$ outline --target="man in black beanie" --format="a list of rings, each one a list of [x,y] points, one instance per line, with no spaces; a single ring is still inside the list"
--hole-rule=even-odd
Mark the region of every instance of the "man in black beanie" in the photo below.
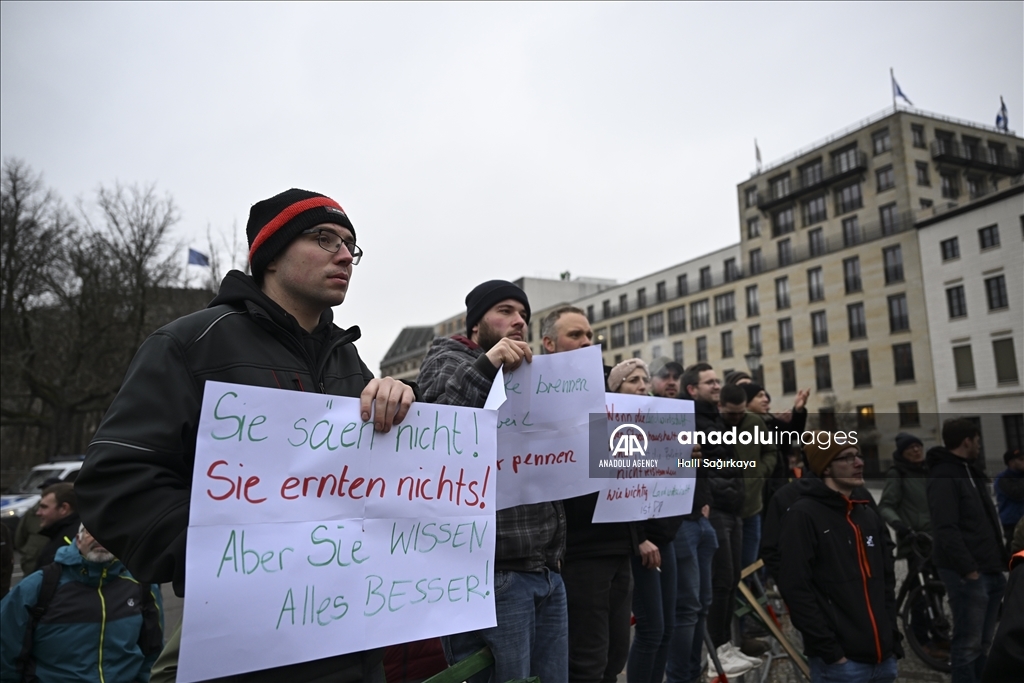
[[[496,626],[441,638],[449,664],[457,662],[488,645],[495,659],[495,665],[469,679],[473,683],[515,680],[536,676],[542,681],[562,682],[569,681],[566,594],[559,571],[565,548],[566,521],[561,501],[522,505],[497,511],[494,573]],[[532,351],[524,339],[531,311],[526,293],[513,283],[494,279],[476,286],[466,297],[466,334],[435,339],[421,366],[418,380],[427,402],[482,408],[500,367],[507,372],[532,359]]]
[[[195,448],[204,384],[208,380],[360,398],[363,421],[373,419],[376,431],[385,432],[403,419],[415,397],[413,387],[390,378],[374,379],[353,345],[360,335],[359,327],[341,329],[333,323],[332,307],[344,302],[354,266],[363,254],[347,214],[336,201],[315,192],[292,189],[253,205],[247,227],[251,276],[231,270],[207,309],[178,319],[151,335],[141,346],[93,440],[75,487],[82,517],[98,541],[118,557],[142,583],[172,583],[177,596],[185,595],[185,554]],[[219,680],[271,681],[383,681],[383,649],[288,665]]]

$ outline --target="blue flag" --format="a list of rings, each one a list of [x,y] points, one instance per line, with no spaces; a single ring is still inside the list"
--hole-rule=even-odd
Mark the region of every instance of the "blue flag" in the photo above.
[[[207,256],[200,252],[190,248],[188,256],[188,265],[209,266],[209,261]]]
[[[909,106],[913,106],[913,104],[905,94],[903,93],[894,77],[892,77],[892,81],[893,95],[894,98],[899,97],[905,100]]]
[[[1008,114],[1006,106],[1001,95],[1000,99],[1001,106],[996,118],[996,128],[1004,132],[1008,132]]]

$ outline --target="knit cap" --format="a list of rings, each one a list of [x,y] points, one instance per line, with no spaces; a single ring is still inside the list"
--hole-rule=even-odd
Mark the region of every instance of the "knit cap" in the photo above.
[[[850,443],[836,444],[833,433],[825,431],[814,432],[815,440],[810,444],[803,444],[803,449],[810,469],[819,476],[839,454],[843,450],[852,447]],[[822,446],[820,442],[825,442],[828,446]]]
[[[525,321],[529,325],[531,311],[529,301],[525,292],[518,286],[511,282],[500,280],[492,280],[480,284],[467,295],[465,301],[467,308],[466,322],[467,330],[467,337],[472,337],[472,330],[489,310],[495,305],[506,299],[512,299],[521,302],[525,309],[524,315]]]
[[[355,239],[355,230],[343,208],[334,200],[318,193],[294,188],[256,203],[251,208],[246,231],[250,249],[249,259],[252,275],[258,282],[262,281],[263,273],[267,265],[283,251],[289,243],[305,230],[324,223],[332,223],[348,229]]]

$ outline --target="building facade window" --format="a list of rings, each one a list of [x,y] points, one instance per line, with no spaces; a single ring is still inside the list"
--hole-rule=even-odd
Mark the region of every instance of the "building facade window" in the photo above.
[[[1002,416],[1005,442],[1009,451],[1015,449],[1020,450],[1024,449],[1024,414],[1010,414]]]
[[[814,357],[816,384],[816,389],[819,391],[832,389],[832,384],[830,358],[828,355]]]
[[[772,232],[774,237],[793,232],[795,228],[794,214],[792,206],[778,211],[772,215]]]
[[[602,313],[603,319],[606,319],[612,317],[611,304],[610,300],[604,300],[602,303]]]
[[[909,316],[906,295],[905,293],[893,295],[888,297],[888,305],[890,328],[891,333],[906,331],[910,329]]]
[[[942,260],[946,261],[960,258],[960,253],[957,236],[941,241],[940,245]]]
[[[964,285],[958,285],[946,289],[946,294],[949,316],[951,319],[965,317],[967,316],[967,310]]]
[[[691,329],[696,330],[710,326],[710,321],[709,302],[707,298],[702,300],[691,303],[690,308]]]
[[[710,265],[700,269],[699,273],[700,289],[703,290],[711,288],[713,284],[712,274]]]
[[[682,366],[684,364],[683,349],[683,341],[677,341],[673,343],[673,359]]]
[[[992,342],[995,363],[997,382],[1001,385],[1019,383],[1018,367],[1012,338],[997,339]]]
[[[638,344],[644,342],[643,325],[643,318],[638,317],[628,321],[628,334],[629,344]]]
[[[892,345],[893,355],[895,380],[897,383],[913,381],[915,377],[912,349],[912,345],[908,343]]]
[[[961,345],[953,348],[954,364],[957,386],[962,389],[976,387],[972,350],[970,345]]]
[[[919,161],[915,163],[917,186],[930,186],[929,166],[927,162],[922,162]]]
[[[898,222],[897,207],[896,203],[891,203],[886,205],[879,207],[879,211],[880,223],[883,235],[890,235],[896,232],[898,228]]]
[[[792,394],[797,392],[797,382],[795,366],[795,361],[790,360],[781,362],[781,367],[783,394]]]
[[[647,319],[648,323],[648,335],[649,339],[656,339],[664,336],[664,314],[661,312],[657,312],[649,315]]]
[[[721,342],[722,358],[730,358],[734,356],[733,343],[733,333],[730,331],[723,331],[721,334]]]
[[[637,305],[638,309],[646,308],[647,303],[646,292],[646,288],[639,288],[637,291]]]
[[[821,157],[800,167],[800,177],[801,187],[805,188],[810,187],[822,181],[824,177],[823,165]]]
[[[885,281],[886,284],[898,283],[904,281],[904,274],[901,245],[895,245],[890,247],[883,249],[883,258]]]
[[[686,332],[686,325],[685,306],[681,305],[668,309],[668,315],[669,335]]]
[[[818,267],[807,270],[808,280],[808,291],[809,301],[819,301],[825,298],[823,271],[822,267]]]
[[[748,239],[752,239],[760,237],[761,233],[760,220],[758,216],[755,216],[747,220],[747,235]]]
[[[785,318],[778,321],[779,342],[780,352],[792,351],[794,347],[792,322],[790,318]]]
[[[986,192],[986,184],[983,176],[971,175],[966,178],[968,195],[972,199],[973,199],[983,196]]]
[[[787,172],[769,180],[770,195],[772,199],[780,199],[785,197],[790,194],[791,190],[790,174]]]
[[[747,317],[754,317],[759,315],[758,285],[754,284],[746,287],[745,293],[746,303],[746,311]]]
[[[625,327],[624,323],[616,323],[611,326],[610,331],[611,339],[611,348],[619,348],[625,345]]]
[[[862,237],[858,217],[852,216],[842,221],[843,241],[845,247],[854,246],[862,241]]]
[[[748,345],[749,353],[752,353],[760,355],[762,352],[761,329],[760,325],[753,325],[748,327]]]
[[[874,154],[877,155],[890,150],[891,148],[891,140],[888,127],[872,134],[872,142]]]
[[[779,241],[777,245],[778,259],[778,264],[780,268],[791,264],[793,260],[793,255],[792,251],[791,240],[788,238]]]
[[[856,293],[862,291],[862,286],[860,270],[859,257],[854,256],[843,260],[844,281],[846,294]]]
[[[588,305],[586,309],[586,315],[589,323],[595,323],[594,312],[594,305]]]
[[[807,201],[802,204],[802,211],[803,225],[806,227],[816,223],[821,222],[827,219],[826,198],[822,195]]]
[[[731,282],[739,279],[740,275],[735,258],[730,258],[725,260],[724,265],[724,276],[726,282]]]
[[[632,352],[632,358],[636,358],[638,359],[642,357],[642,351],[638,349],[637,349]]]
[[[816,228],[808,232],[809,252],[810,256],[814,257],[824,255],[826,250],[824,237],[822,228]]]
[[[943,198],[956,199],[959,195],[959,189],[958,174],[955,172],[940,172],[941,184],[941,193]]]
[[[776,310],[782,310],[790,308],[790,297],[789,292],[788,277],[785,276],[775,279]]]
[[[895,177],[893,167],[890,165],[876,170],[877,191],[879,192],[886,191],[895,187]]]
[[[920,418],[918,404],[915,400],[908,402],[898,402],[899,425],[901,428],[916,427],[920,427]]]
[[[764,267],[761,249],[754,249],[749,252],[750,270],[751,274],[754,275],[761,273],[764,269]]]
[[[826,345],[828,342],[827,319],[825,311],[811,312],[812,339],[814,346]]]
[[[980,247],[983,250],[1000,246],[1000,242],[998,230],[998,225],[992,225],[978,230]]]
[[[863,202],[860,183],[858,182],[836,190],[835,204],[837,213],[842,214],[862,208]]]
[[[860,163],[859,155],[857,145],[855,144],[832,153],[833,172],[838,175],[852,170],[858,167]]]
[[[1005,278],[1002,274],[985,280],[985,284],[989,310],[996,310],[1009,307]]]
[[[677,296],[684,296],[688,294],[687,274],[682,274],[677,277]]]
[[[621,315],[629,311],[628,302],[628,294],[623,294],[619,296],[619,309],[618,313]]]
[[[735,321],[735,298],[733,292],[728,292],[714,297],[715,315],[715,325]]]
[[[757,205],[757,187],[753,186],[745,189],[745,202],[746,208],[750,208]]]
[[[866,316],[863,302],[847,305],[849,334],[851,340],[861,339],[867,337],[866,328]]]
[[[705,336],[701,336],[696,338],[696,346],[697,362],[707,362],[708,358],[707,351],[707,340]]]
[[[867,350],[857,350],[851,352],[851,356],[853,379],[854,387],[859,387],[870,386],[871,382],[869,355]]]
[[[924,127],[922,125],[912,124],[911,128],[912,136],[912,143],[915,148],[925,148],[926,146]]]
[[[656,283],[656,302],[659,303],[663,302],[667,300],[667,289],[665,281],[660,282]]]

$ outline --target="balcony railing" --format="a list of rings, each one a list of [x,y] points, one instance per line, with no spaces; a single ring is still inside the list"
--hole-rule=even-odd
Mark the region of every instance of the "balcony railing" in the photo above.
[[[758,200],[757,205],[760,211],[765,212],[793,201],[798,198],[812,193],[848,178],[859,175],[867,170],[867,153],[860,151],[844,153],[845,163],[840,164],[838,159],[834,158],[822,167],[822,172],[813,174],[799,173],[791,181],[787,190],[781,191],[777,188],[769,188],[767,193],[758,192]]]
[[[990,172],[1013,176],[1024,173],[1024,161],[1019,154],[1012,153],[1005,149],[995,149],[980,145],[966,145],[954,140],[936,140],[931,143],[931,156],[935,161],[954,164]]]

